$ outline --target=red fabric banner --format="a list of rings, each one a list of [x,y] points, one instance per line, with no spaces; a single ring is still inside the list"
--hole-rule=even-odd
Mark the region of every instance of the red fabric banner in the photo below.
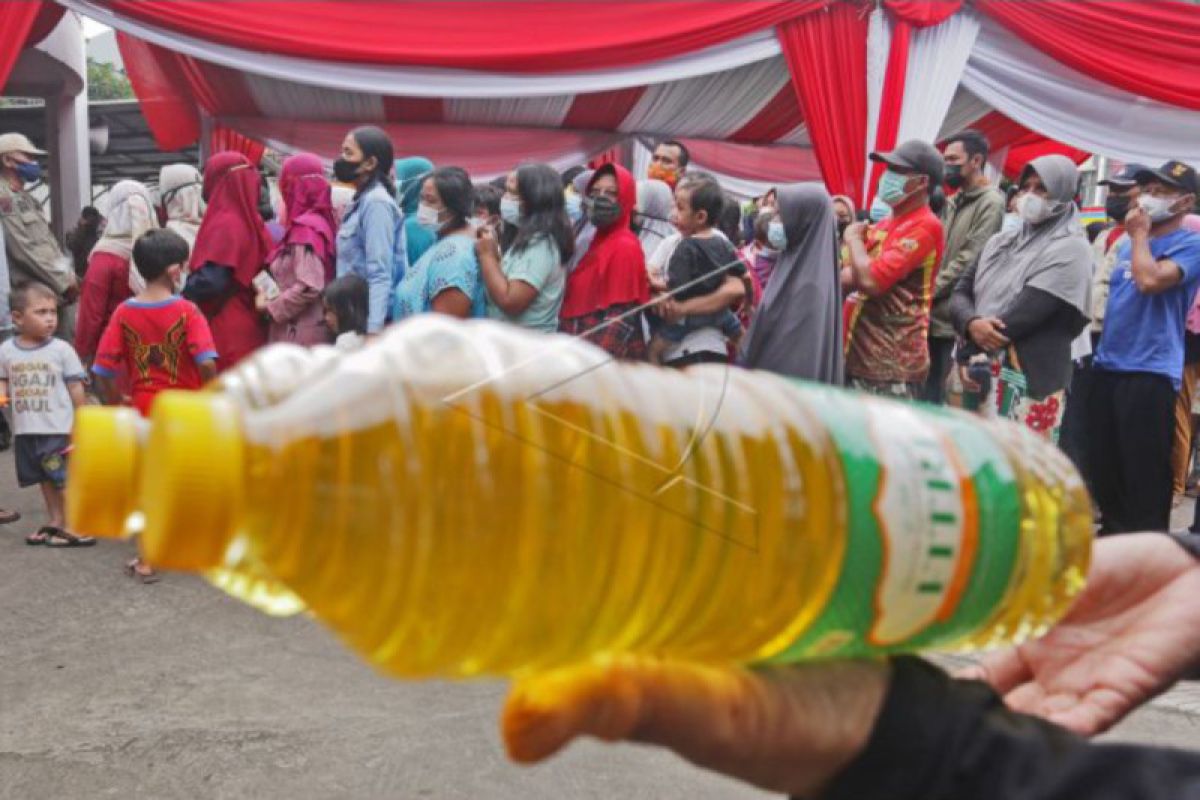
[[[777,31],[823,178],[830,193],[848,195],[862,206],[862,178],[866,161],[865,143],[867,112],[866,65],[867,20],[862,6],[857,3],[837,3],[824,10],[781,24]]]
[[[522,72],[570,71],[634,64],[676,56],[725,42],[803,16],[830,0],[747,0],[682,4],[671,0],[610,0],[606,4],[533,0],[517,3],[494,0],[432,0],[397,3],[384,0],[285,2],[281,0],[247,0],[231,3],[192,0],[152,3],[139,0],[102,0],[117,14],[166,29],[241,48],[311,59],[359,63],[416,65]]]
[[[880,103],[879,116],[876,127],[875,151],[886,152],[895,148],[902,113],[912,28],[908,21],[898,20],[894,24]],[[871,170],[864,205],[868,205],[874,199],[877,183],[884,169],[884,164],[875,162],[870,165]]]
[[[217,125],[212,128],[210,135],[210,154],[215,154],[220,152],[231,151],[245,155],[252,165],[256,167],[260,165],[266,149],[263,144],[242,134],[235,130],[221,125]]]
[[[66,11],[65,7],[46,0],[41,0],[40,9],[25,40],[25,47],[31,47],[41,42],[56,28]]]
[[[804,120],[798,103],[795,89],[789,84],[781,88],[773,98],[748,122],[729,137],[732,142],[768,142],[779,139],[799,126]]]
[[[684,139],[683,142],[688,148],[692,161],[726,175],[753,181],[774,182],[781,184],[810,180],[816,171],[816,161],[812,149],[792,146],[762,146],[734,144],[709,140]]]
[[[167,51],[118,31],[117,42],[128,77],[138,98],[141,110],[160,149],[168,152],[182,149],[196,142],[200,135],[200,119],[196,100],[188,90],[188,80],[176,57]]]
[[[936,26],[960,10],[963,4],[962,0],[884,0],[884,6],[891,14],[895,20],[904,22],[916,28],[922,28]]]
[[[578,129],[615,130],[626,118],[645,92],[645,87],[630,87],[623,89],[577,95],[563,121],[562,127]]]
[[[4,86],[31,33],[35,22],[43,8],[43,4],[39,2],[0,3],[0,40],[8,44],[0,51],[0,89]],[[12,43],[22,43],[16,46]]]
[[[1171,0],[1148,2],[1117,1],[1084,3],[1066,0],[1042,0],[1038,2],[1013,2],[1009,0],[977,0],[976,7],[1041,51],[1076,70],[1133,93],[1178,106],[1200,110],[1200,13],[1195,5]]]

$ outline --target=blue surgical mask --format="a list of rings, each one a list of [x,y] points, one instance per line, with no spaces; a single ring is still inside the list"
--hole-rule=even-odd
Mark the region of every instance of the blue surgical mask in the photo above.
[[[787,240],[785,228],[781,221],[775,220],[768,224],[767,239],[768,245],[778,251],[784,251],[787,247]]]
[[[419,203],[416,215],[416,222],[423,228],[432,232],[436,232],[442,227],[439,218],[440,214],[438,210],[432,206],[424,203]]]
[[[911,193],[904,191],[910,176],[902,175],[891,170],[886,170],[878,182],[877,198],[881,199],[888,205],[893,207],[906,199]]]
[[[1019,215],[1015,213],[1010,212],[1005,214],[1002,224],[1002,232],[1012,231],[1021,228],[1022,224],[1022,221]]]
[[[580,196],[576,194],[567,194],[565,197],[565,206],[567,214],[572,224],[578,224],[583,218],[582,200]]]
[[[16,165],[15,170],[18,176],[24,183],[32,183],[38,181],[41,177],[41,167],[39,163],[35,162],[30,162],[26,163],[20,163]]]
[[[891,214],[891,207],[881,197],[877,195],[873,202],[868,212],[870,221],[877,224]]]
[[[502,220],[507,223],[514,226],[519,226],[520,216],[520,202],[516,199],[509,196],[505,196],[501,198],[500,207],[500,215]]]

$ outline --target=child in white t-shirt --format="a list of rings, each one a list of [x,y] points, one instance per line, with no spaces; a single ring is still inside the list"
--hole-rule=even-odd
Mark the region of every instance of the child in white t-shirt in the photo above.
[[[57,295],[49,286],[34,282],[19,286],[11,296],[12,316],[16,335],[0,345],[0,395],[11,411],[15,436],[14,445],[18,483],[22,487],[40,485],[47,509],[48,523],[25,538],[27,544],[55,547],[77,547],[95,545],[95,539],[76,535],[65,529],[64,495],[67,456],[76,408],[85,402],[84,384],[86,376],[80,360],[70,344],[54,336],[58,323]]]

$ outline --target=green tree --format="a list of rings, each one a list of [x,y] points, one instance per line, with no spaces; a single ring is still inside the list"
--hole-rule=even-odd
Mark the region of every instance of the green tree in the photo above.
[[[134,97],[133,91],[125,72],[107,63],[103,63],[88,57],[87,66],[88,100],[107,100],[130,99]]]

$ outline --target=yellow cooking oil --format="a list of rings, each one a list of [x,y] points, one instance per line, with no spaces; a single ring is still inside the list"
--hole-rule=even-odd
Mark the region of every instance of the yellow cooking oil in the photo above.
[[[166,393],[156,402],[144,447],[136,502],[144,516],[143,551],[151,563],[168,568],[243,574],[284,587],[365,659],[397,676],[464,676],[534,672],[605,653],[636,652],[714,663],[811,660],[937,649],[976,649],[1025,640],[1056,621],[1083,586],[1093,533],[1083,482],[1054,446],[1022,428],[951,411],[895,402],[739,369],[708,365],[680,371],[617,362],[582,340],[537,334],[504,324],[427,315],[400,324],[363,350],[336,360],[270,404],[252,405],[222,392]],[[103,495],[75,511],[81,518],[106,518]],[[232,580],[218,585],[245,600],[248,590]]]

